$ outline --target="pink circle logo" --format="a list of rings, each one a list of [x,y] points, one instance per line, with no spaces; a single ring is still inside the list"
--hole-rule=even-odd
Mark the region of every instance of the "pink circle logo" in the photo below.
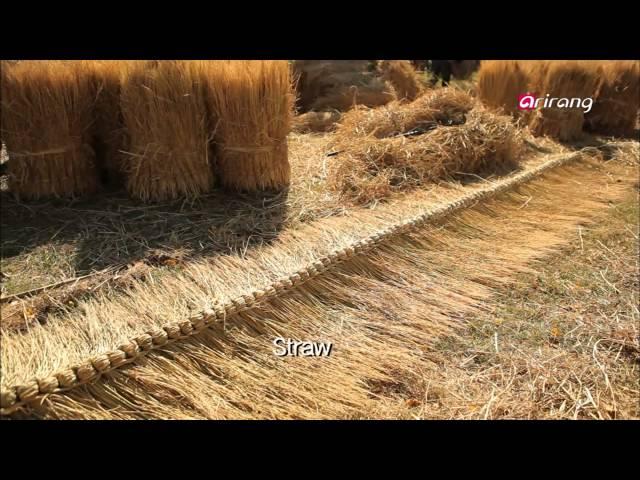
[[[536,106],[536,100],[535,94],[531,93],[527,93],[518,95],[518,108],[521,110],[534,110]]]

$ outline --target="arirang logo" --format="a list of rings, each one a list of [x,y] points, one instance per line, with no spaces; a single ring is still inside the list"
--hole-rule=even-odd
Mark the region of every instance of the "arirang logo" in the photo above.
[[[536,95],[532,93],[525,93],[518,96],[518,108],[521,110],[533,110],[537,108],[552,108],[554,107],[559,109],[568,108],[582,108],[587,114],[591,109],[593,105],[593,98],[562,98],[550,97],[550,93],[543,97],[536,97]]]

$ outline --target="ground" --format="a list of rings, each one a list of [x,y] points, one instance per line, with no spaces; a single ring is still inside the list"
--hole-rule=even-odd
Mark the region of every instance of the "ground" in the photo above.
[[[638,192],[637,188],[620,204],[611,206],[606,216],[597,225],[575,231],[570,245],[546,261],[536,274],[522,276],[516,284],[503,288],[487,314],[472,318],[466,334],[441,340],[432,356],[436,372],[424,394],[427,399],[424,409],[415,415],[425,418],[590,418],[601,419],[640,418],[640,333],[638,249]]]
[[[480,314],[474,311],[465,318],[465,328],[455,335],[434,336],[435,342],[425,354],[424,365],[408,379],[400,377],[392,382],[371,380],[367,385],[374,394],[396,395],[401,407],[393,409],[394,415],[405,418],[640,418],[638,308],[638,182],[622,201],[611,204],[607,212],[594,224],[567,233],[569,245],[536,265],[535,273],[521,274],[496,292]],[[448,182],[364,209],[348,207],[326,192],[323,161],[326,143],[322,136],[292,136],[294,183],[288,195],[262,198],[214,193],[193,204],[174,203],[148,206],[126,200],[120,191],[96,200],[20,203],[3,193],[2,218],[2,250],[3,296],[19,294],[20,298],[3,305],[2,328],[31,327],[47,320],[81,322],[85,315],[102,311],[117,316],[118,311],[155,313],[153,297],[142,298],[159,284],[193,279],[199,288],[210,288],[211,279],[195,275],[217,260],[224,268],[225,254],[245,269],[249,278],[248,257],[259,258],[275,241],[290,242],[317,219],[327,223],[347,244],[351,237],[335,226],[362,228],[363,219],[380,216],[369,228],[375,231],[388,222],[394,209],[406,209],[405,216],[423,211],[428,202],[448,201],[456,194],[480,187],[472,183]],[[549,155],[570,149],[537,142],[532,150],[543,153],[531,165],[544,161]],[[637,176],[637,149],[614,160],[632,163],[623,171]],[[60,286],[23,297],[21,292],[50,284]],[[241,374],[231,368],[250,368],[229,360],[229,378]],[[152,378],[153,369],[140,373],[140,378]],[[176,299],[176,311],[183,308]]]

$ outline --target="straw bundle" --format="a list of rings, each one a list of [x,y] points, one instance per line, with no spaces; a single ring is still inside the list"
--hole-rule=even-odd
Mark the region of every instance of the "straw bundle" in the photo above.
[[[603,65],[603,76],[599,91],[592,110],[585,115],[586,126],[590,131],[610,135],[630,137],[634,135],[636,126],[638,111],[640,104],[640,61],[611,61]]]
[[[366,60],[354,60],[350,61],[294,61],[294,75],[297,79],[298,109],[302,112],[313,110],[318,111],[335,109],[343,111],[348,110],[356,105],[365,105],[371,107],[383,105],[396,98],[392,86],[379,77],[378,73],[371,70],[371,62]]]
[[[74,62],[50,61],[22,61],[18,63],[2,65],[2,107],[1,115],[2,137],[6,144],[10,160],[8,169],[10,190],[19,197],[34,199],[49,196],[75,196],[90,193],[97,189],[98,178],[94,154],[89,144],[91,120],[92,85],[80,65]]]
[[[206,100],[209,107],[216,159],[216,168],[223,186],[234,190],[251,191],[270,189],[278,190],[287,187],[290,181],[290,166],[288,160],[287,137],[291,127],[294,99],[289,68],[287,61],[222,61],[204,62],[200,63],[207,92]]]
[[[478,69],[480,61],[476,60],[455,60],[451,62],[451,72],[453,77],[459,80],[466,80]]]
[[[209,191],[214,181],[208,149],[208,139],[209,135],[206,118],[206,108],[195,62],[181,61],[162,61],[154,65],[143,62],[128,65],[128,71],[122,86],[121,103],[123,119],[130,138],[129,150],[123,158],[125,172],[127,176],[127,187],[131,195],[145,201],[153,200],[160,201],[184,196],[192,198]]]
[[[484,104],[493,109],[498,109],[510,114],[516,114],[519,112],[517,103],[519,95],[526,92],[528,85],[528,79],[526,73],[517,61],[509,60],[507,61],[499,60],[493,61],[482,61],[478,75],[478,82],[477,89],[479,98]]]
[[[419,78],[417,73],[410,61],[398,60],[383,60],[378,63],[378,68],[382,74],[383,78],[389,82],[393,87],[399,100],[415,100],[424,90],[423,85]]]
[[[416,100],[408,104],[393,102],[383,107],[372,109],[361,108],[355,109],[345,114],[337,129],[337,135],[349,139],[355,135],[362,136],[373,136],[377,138],[383,138],[408,132],[413,129],[428,126],[434,123],[464,123],[464,114],[472,109],[474,105],[474,99],[463,91],[450,88],[443,88],[430,91]]]
[[[543,85],[543,92],[553,98],[578,98],[595,97],[601,72],[601,68],[595,68],[589,62],[573,61],[564,61],[560,62],[551,62],[548,68]],[[572,108],[558,108],[554,106],[536,110],[532,115],[529,126],[533,134],[537,136],[547,135],[561,141],[573,141],[582,135],[584,120],[584,111],[582,107]]]
[[[544,84],[549,67],[553,61],[543,60],[519,60],[517,63],[526,76],[528,80],[526,91],[540,95],[545,93],[543,90],[545,86]],[[520,93],[525,93],[524,91]]]
[[[460,173],[476,173],[486,170],[500,170],[516,163],[522,152],[522,141],[519,133],[508,116],[499,116],[477,107],[468,113],[464,124],[452,126],[440,126],[429,132],[414,136],[397,136],[382,138],[371,136],[352,138],[350,142],[345,138],[339,138],[334,147],[339,153],[330,167],[330,186],[355,203],[365,204],[384,198],[395,192],[415,187],[424,183]]]

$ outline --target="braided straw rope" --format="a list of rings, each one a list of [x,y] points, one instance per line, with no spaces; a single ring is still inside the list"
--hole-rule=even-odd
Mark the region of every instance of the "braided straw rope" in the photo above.
[[[300,285],[304,282],[353,257],[368,251],[393,237],[418,229],[428,223],[472,206],[476,203],[496,196],[540,176],[545,172],[581,158],[581,151],[573,154],[554,159],[502,182],[469,194],[455,201],[432,209],[411,219],[391,226],[343,248],[318,259],[289,276],[276,281],[261,290],[256,290],[238,297],[219,307],[203,311],[192,318],[167,324],[138,335],[114,350],[91,358],[82,363],[62,370],[43,378],[34,378],[21,385],[14,385],[0,392],[0,415],[6,415],[32,402],[43,400],[46,396],[67,391],[96,380],[104,374],[120,368],[135,361],[150,352],[182,339],[188,338],[210,327],[223,322],[226,317],[252,308],[263,302],[274,298]]]

